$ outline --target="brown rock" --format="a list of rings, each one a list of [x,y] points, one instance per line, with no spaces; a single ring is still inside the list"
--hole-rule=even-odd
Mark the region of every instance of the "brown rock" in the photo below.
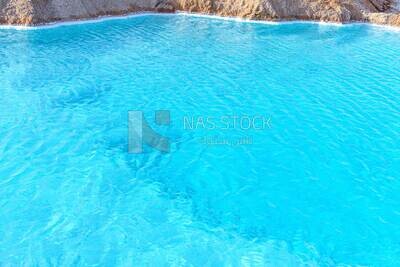
[[[367,15],[367,21],[372,23],[385,25],[394,26],[400,26],[400,14],[398,13],[371,13]]]
[[[246,18],[262,20],[313,20],[335,22],[363,21],[384,24],[399,25],[399,14],[396,10],[400,7],[399,0],[0,0],[0,23],[7,24],[16,24],[31,25],[57,21],[84,19],[107,15],[120,15],[140,11],[173,12],[177,10]]]
[[[28,25],[41,24],[49,22],[84,19],[107,15],[121,15],[133,12],[144,11],[173,12],[175,5],[166,0],[0,0],[0,23],[5,24],[11,24]]]

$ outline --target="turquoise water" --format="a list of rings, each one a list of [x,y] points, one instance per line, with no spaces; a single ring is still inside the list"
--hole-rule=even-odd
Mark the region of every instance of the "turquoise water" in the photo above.
[[[184,16],[149,16],[28,31],[0,29],[0,266],[280,266],[400,266],[400,33],[363,25],[341,27],[315,24],[263,25]],[[146,146],[144,154],[127,154],[128,110],[142,110],[151,127],[171,139],[171,153],[163,153]],[[211,118],[215,120],[234,117],[268,118],[268,126],[260,130],[239,125],[225,129],[221,126],[188,128],[184,119]],[[166,126],[155,125],[154,118],[155,110],[170,110],[171,124]],[[234,143],[243,138],[250,141]]]

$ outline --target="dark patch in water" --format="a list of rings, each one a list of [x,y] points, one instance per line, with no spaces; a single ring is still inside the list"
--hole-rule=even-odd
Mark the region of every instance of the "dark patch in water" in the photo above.
[[[108,85],[98,85],[94,84],[90,86],[89,85],[84,87],[78,88],[64,92],[58,97],[52,101],[54,107],[62,108],[74,106],[84,105],[88,105],[93,104],[100,101],[99,99],[112,90],[112,87]]]

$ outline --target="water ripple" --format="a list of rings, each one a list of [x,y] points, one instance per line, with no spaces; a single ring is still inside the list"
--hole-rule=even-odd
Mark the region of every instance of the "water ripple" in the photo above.
[[[400,71],[398,67],[400,41],[398,33],[382,31],[363,25],[339,27],[304,24],[260,25],[182,16],[145,16],[130,19],[31,31],[0,30],[0,107],[0,247],[0,262],[9,265],[92,265],[283,266],[399,266],[400,211],[399,206],[400,144],[398,136],[400,129]],[[142,110],[151,126],[171,140],[171,153],[162,154],[147,147],[142,155],[127,155],[127,114],[128,110]],[[272,118],[272,127],[263,131],[230,129],[184,129],[183,116],[265,116]],[[214,145],[201,142],[206,137],[233,140],[250,135],[251,145]],[[170,110],[171,127],[154,125],[154,110]]]

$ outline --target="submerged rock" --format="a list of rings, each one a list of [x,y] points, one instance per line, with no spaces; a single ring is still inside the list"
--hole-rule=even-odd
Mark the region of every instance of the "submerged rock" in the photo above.
[[[0,0],[0,23],[5,24],[35,25],[51,22],[84,19],[107,15],[121,15],[133,12],[145,11],[166,12],[173,12],[177,10],[202,13],[262,20],[294,20],[298,19],[345,23],[355,21],[370,22],[400,26],[400,0],[395,0]]]

